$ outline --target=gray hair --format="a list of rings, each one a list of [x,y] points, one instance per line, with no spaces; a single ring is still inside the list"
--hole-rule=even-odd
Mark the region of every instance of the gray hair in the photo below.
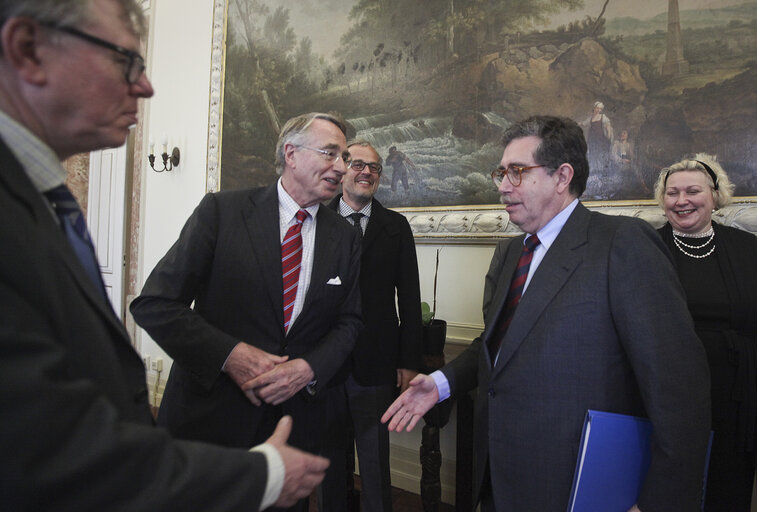
[[[346,126],[341,117],[335,113],[324,113],[312,112],[307,114],[303,114],[289,119],[281,130],[276,147],[276,166],[277,174],[282,174],[285,163],[285,153],[284,148],[286,144],[290,143],[296,145],[300,144],[305,137],[307,131],[313,122],[317,119],[322,119],[330,122],[337,126],[346,138]]]
[[[34,19],[41,23],[66,26],[79,26],[95,20],[90,19],[90,6],[91,0],[0,0],[0,27],[10,18],[19,17],[25,17]],[[142,37],[145,32],[146,26],[145,19],[142,7],[137,0],[116,0],[122,9],[121,17],[124,22],[138,37]]]
[[[378,163],[383,165],[383,160],[378,152],[372,145],[372,144],[367,141],[360,139],[356,139],[358,140],[349,141],[347,145],[348,151],[351,146],[359,146],[368,148],[375,152],[378,157]]]
[[[704,153],[698,153],[691,157],[687,157],[672,165],[661,170],[655,185],[655,198],[660,206],[664,208],[664,197],[667,179],[671,175],[677,172],[684,171],[699,171],[704,174],[709,182],[712,191],[715,207],[718,209],[730,203],[733,197],[735,187],[730,181],[726,172],[717,161],[715,156]],[[714,188],[715,184],[705,166],[709,167],[715,175],[717,180],[717,190]]]

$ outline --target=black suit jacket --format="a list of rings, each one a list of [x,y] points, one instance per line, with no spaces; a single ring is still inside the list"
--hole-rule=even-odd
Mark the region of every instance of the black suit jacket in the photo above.
[[[144,368],[140,357],[133,349],[124,328],[86,274],[57,223],[51,210],[4,143],[0,141],[0,417],[0,448],[3,462],[0,466],[0,509],[17,511],[150,510],[204,509],[209,510],[250,510],[259,505],[266,481],[267,466],[263,455],[171,440],[166,431],[154,427],[148,404]]]
[[[462,355],[443,368],[453,394],[465,392],[478,385],[475,413],[475,491],[480,491],[488,462],[498,511],[563,511],[567,508],[585,412],[590,409],[650,417],[653,427],[651,466],[637,503],[643,512],[699,510],[704,464],[710,425],[708,369],[703,348],[696,336],[680,285],[663,242],[648,224],[638,219],[594,213],[578,204],[532,277],[504,337],[495,365],[486,348],[496,328],[522,247],[523,236],[498,245],[485,281],[484,306],[485,330]]]
[[[407,220],[403,215],[385,208],[373,198],[370,217],[362,241],[360,285],[363,321],[366,328],[359,337],[352,355],[352,372],[356,381],[364,386],[396,383],[397,368],[419,370],[422,356],[422,328],[417,257],[412,231]],[[340,194],[328,205],[338,213]]]
[[[271,434],[263,423],[271,405],[254,406],[231,379],[221,369],[230,351],[241,340],[270,353],[306,359],[317,378],[316,395],[311,398],[304,389],[281,405],[282,413],[294,415],[291,444],[317,452],[318,430],[322,423],[321,391],[349,356],[362,325],[358,284],[360,248],[356,232],[333,211],[324,207],[318,209],[312,275],[303,309],[286,335],[283,328],[283,299],[277,186],[207,194],[186,223],[178,239],[149,276],[139,297],[130,305],[134,318],[174,360],[163,398],[158,420],[179,437],[210,441],[230,446],[247,447]],[[328,284],[337,277],[341,284]]]

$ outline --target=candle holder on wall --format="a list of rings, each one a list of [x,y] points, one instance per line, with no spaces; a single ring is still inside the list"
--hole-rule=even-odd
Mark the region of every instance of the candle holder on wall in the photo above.
[[[159,169],[154,166],[156,158],[151,148],[148,158],[151,168],[156,172],[172,171],[174,167],[178,166],[180,162],[180,151],[178,147],[174,147],[170,155],[167,152],[165,146],[161,156],[163,164],[163,168]]]

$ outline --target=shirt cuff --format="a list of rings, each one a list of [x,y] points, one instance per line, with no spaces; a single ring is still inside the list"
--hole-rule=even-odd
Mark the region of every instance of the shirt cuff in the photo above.
[[[316,388],[318,380],[316,379],[312,379],[306,386],[306,392],[311,396],[315,396],[316,392]]]
[[[450,397],[450,388],[448,380],[442,371],[437,370],[430,374],[430,375],[434,380],[436,384],[439,396],[438,403],[443,401]]]
[[[263,453],[266,458],[268,468],[266,486],[259,510],[263,510],[273,505],[280,495],[283,487],[285,476],[285,467],[282,459],[277,449],[272,445],[268,443],[264,443],[254,447],[249,451]]]

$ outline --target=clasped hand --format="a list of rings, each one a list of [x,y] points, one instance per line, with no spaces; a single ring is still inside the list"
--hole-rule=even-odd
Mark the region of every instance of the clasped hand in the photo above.
[[[314,374],[308,363],[303,359],[288,360],[288,356],[279,356],[271,354],[249,344],[241,342],[234,347],[224,366],[224,370],[254,405],[259,406],[263,402],[274,405],[282,403],[308,384],[313,378]]]

